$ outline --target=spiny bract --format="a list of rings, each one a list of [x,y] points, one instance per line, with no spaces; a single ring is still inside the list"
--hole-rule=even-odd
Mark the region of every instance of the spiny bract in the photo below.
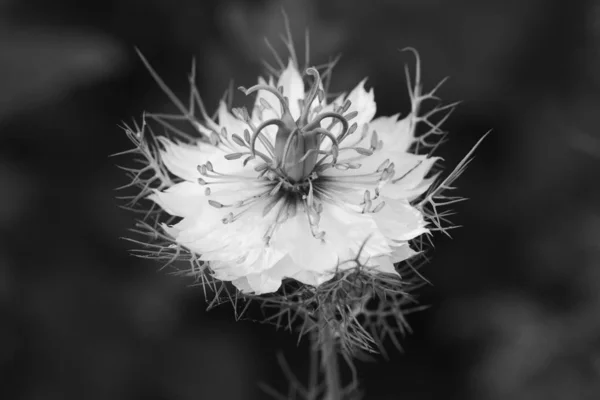
[[[430,231],[423,206],[414,205],[415,200],[423,197],[436,179],[429,172],[439,158],[410,151],[427,136],[443,134],[439,127],[444,118],[435,125],[429,118],[437,112],[451,109],[453,105],[438,107],[426,114],[420,115],[420,104],[427,99],[438,99],[434,94],[439,86],[424,94],[421,88],[418,55],[415,85],[408,84],[412,110],[403,119],[396,115],[375,117],[376,107],[373,90],[365,90],[365,79],[348,94],[343,94],[330,101],[321,76],[332,71],[311,67],[301,71],[293,58],[277,75],[258,79],[258,84],[242,91],[256,97],[252,111],[248,112],[245,108],[231,109],[222,101],[215,116],[208,116],[195,89],[191,92],[203,115],[200,120],[175,100],[182,112],[180,118],[191,121],[198,134],[194,140],[179,141],[163,136],[158,137],[159,149],[154,156],[156,170],[162,174],[161,185],[151,190],[147,197],[179,221],[173,224],[162,223],[159,228],[179,247],[183,247],[209,267],[215,279],[232,282],[243,293],[263,294],[277,291],[284,278],[292,278],[310,286],[318,286],[332,278],[337,271],[361,265],[381,274],[397,274],[395,264],[413,257],[417,253],[408,242]],[[417,137],[415,130],[421,122],[428,128],[427,134]],[[151,70],[161,85],[161,79]]]

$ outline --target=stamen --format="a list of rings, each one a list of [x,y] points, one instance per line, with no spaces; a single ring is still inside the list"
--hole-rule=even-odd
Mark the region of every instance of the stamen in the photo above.
[[[246,122],[246,119],[244,118],[244,114],[242,110],[242,108],[232,108],[232,112],[235,118],[236,118],[239,120]]]
[[[356,147],[351,148],[358,153],[365,156],[370,156],[373,154],[373,150],[364,148]]]
[[[348,121],[354,118],[358,115],[358,111],[353,111],[344,116],[344,118]]]
[[[381,181],[382,174],[376,173],[367,173],[369,174],[364,174],[344,176],[321,176],[319,181],[327,185],[327,189],[333,188],[337,188],[342,190],[346,189],[348,184],[353,185],[363,185],[367,186],[374,185]],[[350,169],[347,164],[337,164],[336,167],[340,165],[343,166],[343,169]]]
[[[284,180],[280,180],[280,182],[270,191],[269,195],[272,196],[273,196],[278,193],[281,188],[283,185],[285,181]]]
[[[373,150],[377,149],[379,142],[378,135],[376,130],[374,130],[372,135],[371,138],[371,150]]]
[[[323,109],[323,105],[321,104],[319,104],[313,108],[311,112],[311,115],[318,115]],[[311,119],[310,116],[309,114],[309,119]],[[323,101],[321,100],[320,100],[321,102]]]
[[[219,142],[219,138],[218,134],[212,131],[211,131],[209,135],[209,141],[213,146],[217,146]]]
[[[378,212],[382,210],[386,204],[385,201],[383,201],[377,205],[371,212],[373,213],[377,213]]]
[[[281,202],[282,197],[280,197],[269,202],[264,208],[262,214],[263,217],[266,217],[269,213],[275,206]]]
[[[364,205],[362,212],[363,213],[364,213],[371,208],[372,204],[371,195],[370,196],[370,191],[366,190],[364,193],[363,203]]]
[[[346,99],[344,103],[338,108],[338,112],[342,114],[347,111],[350,107],[352,103],[350,100]]]
[[[265,108],[263,109],[268,109],[274,112],[276,112],[275,108],[265,99],[261,97],[259,100],[260,104]]]
[[[218,202],[211,199],[212,200],[208,200],[209,205],[210,205],[216,208],[221,208],[226,207],[223,204]]]
[[[343,133],[345,132],[340,133],[337,138],[338,142],[339,143],[340,143],[347,137],[351,135],[356,131],[358,126],[357,123],[353,123],[345,134]]]
[[[226,217],[222,218],[222,222],[223,224],[227,224],[233,222],[234,220],[234,215],[231,211]]]
[[[254,167],[254,170],[258,172],[260,172],[268,168],[268,164],[264,163],[262,163]]]
[[[238,135],[237,134],[233,134],[232,137],[232,141],[234,142],[241,147],[247,147],[247,145],[245,141]]]
[[[307,208],[307,215],[311,226],[318,226],[319,222],[320,222],[320,214],[314,208],[310,207],[308,207],[307,203],[305,200],[305,205]]]
[[[391,163],[387,168],[386,167],[381,175],[381,176],[380,180],[385,182],[392,178],[395,173],[394,168],[394,163]]]
[[[325,235],[325,231],[318,232],[318,226],[320,219],[320,213],[322,210],[322,204],[316,209],[313,207],[309,207],[306,200],[304,202],[305,209],[311,232],[314,238],[321,240]]]
[[[291,116],[291,113],[289,109],[288,103],[289,101],[283,96],[282,92],[276,89],[271,86],[263,84],[258,84],[247,89],[241,85],[238,89],[242,91],[247,96],[250,94],[260,90],[264,90],[269,92],[273,94],[277,97],[285,111]],[[280,86],[281,90],[284,89]]]
[[[314,198],[314,193],[313,189],[312,180],[308,180],[309,187],[309,191],[306,199],[307,203],[308,206],[311,207],[313,206]]]
[[[321,231],[314,235],[314,238],[320,240],[322,240],[324,237],[326,233],[325,231]]]
[[[391,160],[387,159],[377,168],[376,172],[381,172],[389,165],[390,161]]]
[[[288,206],[282,206],[277,214],[275,223],[278,225],[283,223],[287,221],[290,217],[289,208]]]
[[[228,160],[235,160],[240,158],[245,154],[249,154],[247,153],[232,153],[224,155],[226,156],[223,157]]]

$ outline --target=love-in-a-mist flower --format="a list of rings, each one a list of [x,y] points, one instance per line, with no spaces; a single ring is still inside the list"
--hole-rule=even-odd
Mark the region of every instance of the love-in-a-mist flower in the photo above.
[[[202,119],[196,118],[179,103],[183,118],[192,121],[198,138],[184,141],[163,136],[158,138],[159,150],[155,158],[162,169],[162,185],[152,190],[148,198],[171,216],[178,217],[176,223],[162,223],[160,228],[172,241],[174,246],[186,249],[207,265],[215,279],[232,282],[243,293],[263,294],[277,291],[284,279],[289,278],[316,287],[331,279],[336,272],[359,264],[381,274],[397,274],[395,265],[419,253],[411,248],[410,241],[430,231],[423,207],[417,207],[413,202],[425,194],[436,178],[429,173],[438,158],[412,151],[423,138],[416,135],[417,126],[423,122],[431,134],[441,134],[439,127],[428,120],[433,114],[449,107],[439,107],[424,115],[419,114],[423,100],[434,98],[435,90],[422,93],[418,62],[415,83],[410,87],[411,111],[405,116],[376,116],[377,109],[373,89],[367,90],[365,79],[348,93],[333,99],[326,93],[321,74],[330,72],[311,67],[301,70],[292,58],[278,75],[259,79],[256,85],[239,89],[248,96],[254,96],[254,106],[250,113],[245,108],[231,109],[222,101],[214,118],[209,117],[201,106]],[[200,105],[198,93],[193,89],[192,96]]]
[[[356,390],[357,375],[350,358],[358,352],[384,352],[387,339],[400,347],[397,337],[408,329],[404,314],[417,309],[411,292],[423,282],[412,260],[422,249],[421,238],[433,230],[447,231],[446,211],[441,208],[463,199],[446,195],[469,162],[481,139],[451,173],[441,180],[433,169],[439,158],[431,156],[445,133],[440,128],[455,104],[439,105],[435,94],[441,83],[429,91],[422,91],[418,53],[413,83],[406,67],[411,107],[407,115],[376,116],[377,109],[373,89],[367,89],[365,79],[348,92],[335,97],[327,92],[334,62],[322,67],[299,67],[285,16],[287,38],[283,38],[291,59],[286,65],[272,48],[279,68],[267,67],[271,75],[240,91],[253,100],[253,109],[231,108],[229,99],[220,103],[214,116],[208,116],[196,87],[192,70],[189,106],[184,106],[142,56],[155,80],[178,109],[180,114],[146,114],[141,126],[125,129],[136,148],[125,153],[137,154],[140,168],[125,168],[140,191],[131,198],[130,206],[145,198],[152,206],[139,210],[145,214],[138,226],[147,239],[136,254],[169,261],[190,261],[190,273],[215,292],[208,307],[230,299],[239,318],[255,299],[267,313],[264,321],[300,331],[300,337],[311,332],[313,354],[320,353],[326,384],[319,385],[311,378],[307,397],[316,398],[325,386],[324,398],[337,399]],[[338,350],[343,354],[353,374],[351,386],[341,386],[337,361]],[[239,299],[248,300],[240,315],[236,311]],[[431,110],[423,112],[425,100],[436,100]],[[238,288],[232,297],[228,281]],[[164,134],[154,135],[157,122]]]

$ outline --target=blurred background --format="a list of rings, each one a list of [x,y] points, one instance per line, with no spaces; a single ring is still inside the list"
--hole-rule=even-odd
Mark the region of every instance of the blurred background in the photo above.
[[[412,45],[422,54],[424,87],[432,87],[444,76],[451,77],[439,93],[447,101],[464,101],[446,125],[451,139],[440,151],[450,169],[488,129],[493,129],[458,184],[460,194],[471,199],[457,206],[452,240],[438,234],[431,262],[422,271],[433,284],[420,290],[420,300],[431,309],[409,317],[414,332],[403,340],[404,354],[391,351],[390,360],[358,364],[366,399],[599,399],[600,393],[600,135],[597,124],[600,107],[600,0],[329,0],[201,0],[0,0],[0,397],[4,399],[49,400],[59,399],[126,400],[267,399],[256,383],[264,382],[282,391],[288,386],[275,357],[280,350],[301,380],[307,375],[308,348],[304,341],[297,348],[295,335],[248,321],[234,322],[232,310],[226,305],[206,313],[202,291],[188,286],[192,282],[156,271],[160,265],[129,256],[130,244],[121,239],[134,224],[135,215],[118,208],[115,188],[128,182],[115,164],[127,164],[127,159],[107,156],[131,147],[118,124],[141,116],[142,110],[157,111],[172,109],[135,54],[136,45],[175,92],[185,97],[191,60],[197,58],[198,85],[206,104],[215,106],[232,78],[238,85],[252,85],[263,71],[259,60],[269,57],[263,37],[276,44],[283,27],[280,9],[284,5],[300,50],[305,27],[312,33],[311,56],[316,65],[342,53],[332,84],[332,91],[349,90],[366,75],[374,89],[380,115],[409,110],[402,66],[414,60],[396,49]]]

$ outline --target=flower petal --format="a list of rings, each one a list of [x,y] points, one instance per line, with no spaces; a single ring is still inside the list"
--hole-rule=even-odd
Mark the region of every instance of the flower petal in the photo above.
[[[194,182],[201,176],[197,170],[197,165],[204,163],[210,158],[223,153],[218,148],[207,143],[201,142],[194,144],[176,143],[164,137],[158,137],[159,140],[163,147],[160,151],[161,160],[170,172],[179,177],[188,181]]]
[[[376,104],[374,98],[374,92],[372,88],[367,92],[364,87],[367,79],[365,77],[350,93],[347,98],[352,104],[346,113],[349,113],[354,111],[358,112],[357,117],[350,122],[357,123],[358,127],[357,132],[361,129],[362,125],[370,122],[376,114]]]
[[[385,273],[396,275],[399,275],[394,265],[390,256],[380,256],[373,259],[372,262],[374,265],[374,269],[380,272]]]
[[[411,258],[420,253],[412,249],[408,243],[406,243],[401,246],[395,249],[393,253],[392,254],[392,262],[397,263],[407,260]]]
[[[153,190],[153,192],[148,198],[158,204],[163,210],[172,215],[182,217],[198,215],[202,207],[202,203],[206,203],[205,199],[204,190],[198,183],[186,181],[174,185],[163,191]]]
[[[277,87],[283,87],[283,95],[289,99],[289,105],[290,111],[294,120],[299,119],[301,111],[299,101],[304,99],[305,92],[304,85],[301,75],[295,66],[292,60],[290,58],[287,68],[282,72],[277,84]]]
[[[391,116],[382,116],[375,119],[369,123],[369,131],[376,131],[380,140],[382,140],[386,150],[396,152],[407,152],[414,139],[414,125],[411,126],[411,120],[408,118],[398,120],[399,114]]]
[[[417,197],[426,191],[435,180],[437,176],[425,178],[433,166],[441,158],[437,157],[429,157],[425,155],[415,155],[410,153],[406,153],[404,159],[395,158],[395,173],[394,178],[383,187],[380,192],[382,196],[397,199],[406,199],[411,200]]]
[[[382,234],[393,244],[395,242],[405,242],[430,231],[426,227],[427,224],[422,213],[418,210],[410,205],[407,200],[401,200],[384,198],[386,205],[378,212],[373,214],[373,218]]]

